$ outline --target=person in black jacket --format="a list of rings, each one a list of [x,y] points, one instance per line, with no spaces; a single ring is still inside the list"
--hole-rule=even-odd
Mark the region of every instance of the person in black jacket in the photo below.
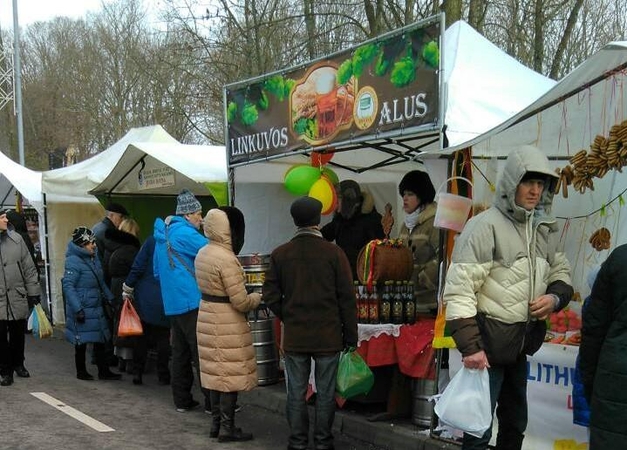
[[[284,344],[287,379],[287,418],[290,430],[288,449],[308,449],[309,422],[305,397],[310,373],[311,361],[315,361],[315,381],[317,392],[315,406],[314,447],[321,450],[334,448],[331,428],[335,412],[335,389],[340,350],[357,345],[357,313],[349,262],[345,254],[339,247],[324,240],[319,228],[322,203],[312,197],[302,197],[293,202],[290,211],[298,230],[292,240],[280,246],[272,252],[269,267],[262,290],[263,301],[284,324]]]
[[[621,245],[612,251],[608,258],[602,265],[593,286],[589,303],[583,311],[582,324],[582,337],[579,352],[579,366],[585,397],[590,407],[590,435],[589,446],[590,450],[624,450],[627,437],[627,277],[625,270],[627,263],[627,245]]]
[[[359,184],[352,180],[345,180],[339,183],[338,202],[337,207],[332,221],[322,227],[321,231],[324,238],[329,241],[334,241],[345,252],[352,270],[353,279],[357,280],[357,259],[362,248],[371,240],[385,238],[381,222],[382,216],[376,210],[372,196],[367,190],[361,188]]]
[[[115,316],[113,326],[114,336],[115,354],[119,359],[119,369],[125,372],[128,361],[132,360],[132,348],[134,344],[133,337],[121,338],[117,336],[117,330],[119,323],[123,298],[123,285],[129,273],[141,245],[138,237],[139,227],[135,220],[126,217],[120,224],[118,229],[106,230],[105,236],[108,253],[105,258],[108,264],[108,272],[110,276],[110,287],[114,297]]]

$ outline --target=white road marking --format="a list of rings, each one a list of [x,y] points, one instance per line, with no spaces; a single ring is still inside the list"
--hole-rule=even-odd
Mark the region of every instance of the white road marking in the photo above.
[[[69,416],[99,432],[108,432],[115,431],[114,429],[71,407],[49,395],[44,392],[33,392],[30,394],[37,398]]]

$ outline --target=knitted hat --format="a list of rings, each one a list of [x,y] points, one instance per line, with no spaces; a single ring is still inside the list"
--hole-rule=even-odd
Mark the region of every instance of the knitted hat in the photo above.
[[[92,230],[84,226],[80,226],[75,228],[72,234],[72,242],[78,246],[82,246],[86,244],[91,242],[95,242],[95,236]]]
[[[120,214],[124,216],[128,216],[129,214],[125,207],[122,205],[118,203],[110,202],[105,207],[106,211],[112,212]]]
[[[177,197],[176,215],[192,214],[198,211],[203,210],[201,204],[191,192],[187,189],[183,189]]]
[[[317,225],[319,224],[321,219],[322,203],[318,200],[312,197],[304,196],[294,201],[291,206],[290,210],[294,223],[298,227],[305,227]]]
[[[399,185],[399,193],[402,197],[405,191],[409,191],[415,194],[420,199],[422,204],[432,203],[435,196],[435,190],[428,174],[423,171],[415,170],[407,173],[402,179]]]

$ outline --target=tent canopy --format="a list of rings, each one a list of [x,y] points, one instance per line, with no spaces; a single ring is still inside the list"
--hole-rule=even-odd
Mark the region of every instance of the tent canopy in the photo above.
[[[3,206],[10,206],[15,207],[15,195],[11,188],[15,188],[23,197],[28,200],[31,206],[37,210],[40,215],[43,211],[43,205],[41,188],[42,178],[41,172],[34,171],[20,165],[12,160],[3,153],[0,152],[0,193]]]
[[[88,194],[89,191],[102,182],[115,166],[126,149],[130,144],[138,142],[152,142],[170,144],[180,144],[177,140],[170,135],[159,125],[132,129],[118,141],[106,150],[82,162],[66,167],[44,172],[41,184],[43,191],[46,195],[47,201],[64,202],[91,202],[95,201],[94,197]]]
[[[594,130],[606,131],[625,113],[624,71],[627,67],[627,40],[607,44],[567,75],[543,95],[511,117],[491,129],[467,142],[452,145],[442,152],[451,153],[465,147],[472,146],[474,156],[503,156],[508,154],[511,149],[528,144],[539,146],[545,150],[550,157],[570,157],[580,149],[585,148],[590,144],[590,138],[594,139]]]
[[[591,146],[598,135],[608,140],[612,127],[617,126],[627,130],[627,41],[607,44],[562,79],[550,90],[526,108],[493,129],[467,143],[449,148],[444,152],[452,152],[472,145],[473,163],[476,169],[475,184],[475,203],[491,203],[492,197],[487,181],[494,183],[507,155],[512,149],[525,145],[533,145],[544,151],[555,170],[571,164],[570,158],[583,149],[591,154]],[[570,184],[567,198],[562,190],[555,196],[552,210],[562,228],[561,243],[572,266],[572,278],[575,288],[584,299],[589,291],[586,281],[587,274],[606,259],[611,250],[627,241],[627,223],[624,219],[624,201],[627,197],[627,176],[612,168],[603,177],[593,176],[594,190],[578,191]],[[611,236],[611,249],[598,251],[590,245],[589,239],[599,228],[607,228]],[[431,160],[425,159],[428,166]]]
[[[128,145],[113,168],[102,182],[88,192],[97,196],[142,195],[175,195],[185,187],[197,195],[217,194],[218,203],[226,204],[226,189],[218,186],[227,182],[227,162],[224,147],[216,146],[153,143],[147,142],[136,142]]]

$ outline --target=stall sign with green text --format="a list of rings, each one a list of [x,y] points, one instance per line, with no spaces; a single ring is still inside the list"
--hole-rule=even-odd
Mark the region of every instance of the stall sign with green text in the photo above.
[[[399,134],[408,128],[435,125],[439,116],[439,97],[440,21],[367,42],[355,48],[315,62],[305,67],[226,87],[227,146],[230,164],[256,160],[301,149],[328,145],[336,142],[365,140],[369,137],[398,130]]]

